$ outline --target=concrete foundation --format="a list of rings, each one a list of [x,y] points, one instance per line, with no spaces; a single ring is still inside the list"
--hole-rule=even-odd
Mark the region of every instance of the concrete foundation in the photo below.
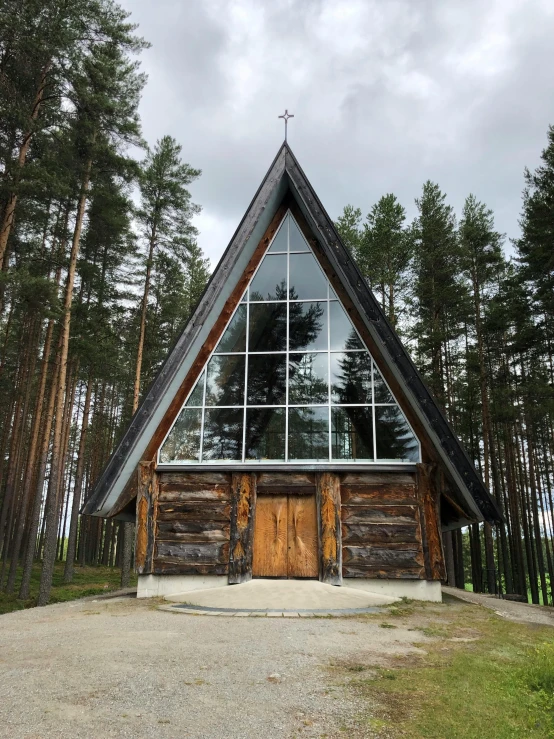
[[[390,579],[373,579],[345,578],[342,583],[346,587],[393,598],[406,597],[410,599],[435,602],[442,602],[441,583],[438,581]],[[228,584],[228,575],[191,575],[187,576],[173,575],[138,575],[137,598],[172,596],[188,592],[222,587]]]
[[[342,582],[350,588],[362,590],[369,592],[399,597],[405,597],[414,600],[437,602],[441,602],[442,598],[441,581],[416,580],[398,579],[375,579],[345,578]]]
[[[228,584],[228,575],[190,575],[186,576],[176,575],[150,575],[138,575],[137,594],[137,598],[158,597],[162,597],[187,592],[220,587]]]

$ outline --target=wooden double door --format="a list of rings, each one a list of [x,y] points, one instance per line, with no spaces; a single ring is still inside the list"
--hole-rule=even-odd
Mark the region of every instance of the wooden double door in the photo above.
[[[257,496],[254,531],[253,564],[252,573],[254,577],[304,578],[319,578],[317,513],[315,495],[269,495]]]

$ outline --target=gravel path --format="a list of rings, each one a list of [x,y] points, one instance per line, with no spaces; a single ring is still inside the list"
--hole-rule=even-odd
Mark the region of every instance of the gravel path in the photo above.
[[[357,729],[356,717],[367,708],[353,690],[349,690],[332,665],[344,665],[351,661],[379,665],[394,657],[423,651],[412,644],[426,640],[420,632],[380,628],[381,616],[370,619],[311,619],[212,617],[160,611],[152,601],[120,599],[104,601],[79,601],[0,616],[0,736],[18,739],[133,737],[216,739],[307,737],[371,737],[371,731]]]
[[[489,595],[477,593],[456,588],[443,586],[442,592],[470,603],[483,606],[494,611],[496,614],[509,620],[521,623],[529,623],[543,625],[554,626],[554,608],[546,606],[535,605],[500,599]]]

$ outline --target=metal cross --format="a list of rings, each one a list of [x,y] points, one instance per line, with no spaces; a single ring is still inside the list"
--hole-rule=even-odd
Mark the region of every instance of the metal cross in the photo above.
[[[277,116],[279,117],[277,118],[284,119],[285,125],[285,143],[287,140],[287,128],[288,120],[294,116],[293,114],[289,114],[287,109],[286,108],[284,115]]]

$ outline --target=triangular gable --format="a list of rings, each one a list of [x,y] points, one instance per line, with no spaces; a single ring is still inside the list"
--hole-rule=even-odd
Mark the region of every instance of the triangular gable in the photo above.
[[[229,465],[266,463],[295,465],[349,463],[413,463],[421,461],[419,442],[295,221],[288,210],[206,365],[161,445],[158,455],[158,466]]]
[[[290,208],[335,290],[380,367],[420,439],[425,436],[428,448],[441,463],[457,497],[459,520],[479,520],[500,521],[500,514],[456,436],[450,427],[339,237],[333,225],[286,143],[280,150],[213,275],[193,315],[144,398],[127,431],[108,463],[83,511],[95,515],[114,515],[133,494],[130,490],[139,461],[152,458],[161,444],[240,301],[245,288],[260,263],[286,212]]]

